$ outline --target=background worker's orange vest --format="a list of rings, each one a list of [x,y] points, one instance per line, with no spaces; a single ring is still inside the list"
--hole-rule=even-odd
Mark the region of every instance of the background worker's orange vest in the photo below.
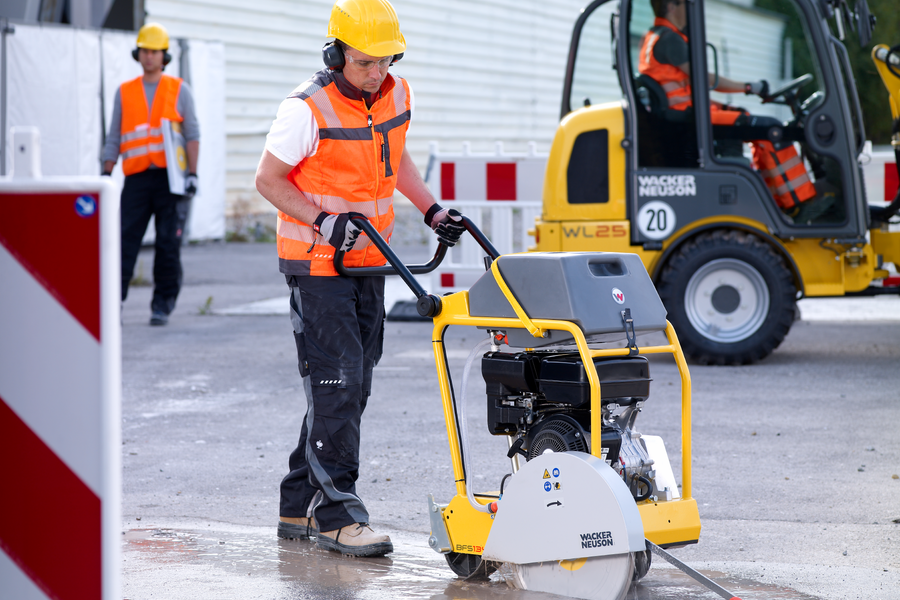
[[[291,96],[308,103],[319,128],[319,143],[315,154],[301,161],[287,177],[310,203],[331,214],[354,212],[364,214],[388,242],[393,231],[394,217],[392,201],[410,117],[409,89],[404,79],[388,74],[371,107],[367,108],[359,90],[347,82],[339,73],[323,70],[299,87]],[[281,272],[292,275],[337,276],[333,266],[334,248],[307,224],[279,211],[277,226],[277,245]],[[344,264],[351,267],[384,265],[386,260],[365,235],[360,235],[353,249],[345,254]]]
[[[123,171],[126,176],[145,171],[152,165],[162,168],[167,167],[163,142],[162,125],[162,118],[181,123],[184,119],[177,111],[176,107],[182,81],[178,78],[162,75],[157,87],[152,108],[148,107],[141,76],[120,85],[121,127],[120,154],[123,159]]]

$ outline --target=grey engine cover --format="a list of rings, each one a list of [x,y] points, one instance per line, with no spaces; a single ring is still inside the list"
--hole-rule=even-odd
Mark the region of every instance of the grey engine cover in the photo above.
[[[497,259],[500,273],[515,297],[530,318],[564,320],[576,323],[591,342],[623,341],[626,337],[621,312],[630,309],[636,335],[666,329],[666,311],[643,264],[637,255],[624,253],[574,252],[548,252],[505,255]],[[487,271],[469,290],[469,311],[471,316],[486,317],[516,318],[515,312],[500,289],[491,272]],[[572,342],[570,333],[558,330],[547,331],[545,338],[535,338],[525,329],[507,329],[508,344],[513,347],[537,347]]]

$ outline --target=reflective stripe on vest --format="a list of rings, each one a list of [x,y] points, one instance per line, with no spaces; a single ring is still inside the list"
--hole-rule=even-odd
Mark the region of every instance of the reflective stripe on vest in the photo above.
[[[394,213],[392,201],[410,117],[409,92],[405,81],[389,74],[371,107],[367,108],[359,92],[335,72],[323,70],[295,90],[290,97],[308,103],[319,128],[319,143],[315,154],[302,160],[289,175],[289,179],[311,204],[330,214],[354,212],[364,214],[388,242],[393,232]],[[338,275],[333,266],[334,248],[314,232],[311,226],[279,211],[276,235],[280,268],[285,274],[328,276]],[[349,267],[384,265],[386,261],[365,235],[361,235],[351,251],[345,254],[344,263]]]
[[[674,65],[660,63],[653,55],[654,46],[660,40],[663,35],[671,35],[670,31],[680,36],[687,44],[688,38],[669,21],[662,18],[656,18],[653,27],[644,37],[639,55],[639,72],[650,77],[659,83],[666,94],[669,108],[676,110],[685,110],[692,105],[690,79],[689,75]]]
[[[789,209],[815,196],[816,192],[801,158],[792,144],[788,145],[780,150],[776,150],[771,142],[762,140],[752,142],[752,153],[755,167],[762,176],[766,184],[779,206],[784,209]]]
[[[119,152],[123,159],[123,170],[126,176],[147,170],[152,165],[162,168],[166,167],[166,162],[163,139],[162,119],[178,122],[183,121],[183,117],[177,112],[176,106],[182,80],[178,78],[162,75],[155,93],[152,108],[148,108],[141,76],[120,86],[121,119]]]

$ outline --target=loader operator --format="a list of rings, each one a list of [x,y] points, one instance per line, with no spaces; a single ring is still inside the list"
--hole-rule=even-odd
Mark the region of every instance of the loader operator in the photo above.
[[[692,107],[688,37],[683,31],[687,24],[686,0],[650,0],[656,18],[653,27],[643,38],[639,61],[639,71],[659,82],[667,96],[668,108],[676,110],[686,110]],[[814,210],[809,202],[817,193],[801,158],[790,141],[774,144],[768,140],[751,140],[751,146],[754,166],[761,175],[779,207],[797,222],[809,222],[828,207],[816,201]],[[750,115],[746,111],[711,101],[711,121],[713,125],[768,127],[782,124],[772,117]],[[768,83],[764,80],[742,83],[720,76],[715,90],[720,92],[754,94],[764,97],[768,95]],[[715,75],[709,74],[710,87],[715,83]]]
[[[413,97],[409,82],[387,71],[407,50],[395,10],[387,0],[336,0],[331,13],[327,35],[335,39],[323,48],[325,67],[284,99],[269,133],[256,176],[257,190],[278,209],[277,246],[280,268],[290,288],[291,317],[307,405],[298,444],[289,459],[289,472],[282,480],[278,536],[291,539],[316,538],[318,547],[358,556],[380,556],[393,551],[391,539],[369,528],[369,513],[356,491],[359,466],[360,422],[370,394],[373,368],[382,354],[384,311],[384,277],[339,277],[332,264],[336,249],[346,250],[344,264],[349,267],[385,265],[385,259],[350,219],[350,215],[363,214],[388,242],[394,227],[393,194],[395,188],[411,200],[443,243],[452,247],[464,230],[459,212],[441,208],[426,187],[404,145],[413,109]]]
[[[153,271],[154,290],[151,305],[151,325],[166,325],[175,305],[181,286],[183,273],[180,258],[181,240],[191,198],[197,193],[197,164],[199,152],[199,128],[190,87],[179,78],[164,75],[163,70],[170,61],[168,33],[163,26],[150,22],[140,29],[132,56],[143,68],[143,75],[122,84],[116,93],[111,123],[102,154],[102,175],[111,175],[118,157],[122,156],[125,181],[121,196],[121,242],[122,302],[126,298],[140,246],[151,217],[155,215],[155,251]],[[185,153],[189,173],[185,181],[185,195],[170,193],[162,129],[162,119],[180,123],[186,143]]]

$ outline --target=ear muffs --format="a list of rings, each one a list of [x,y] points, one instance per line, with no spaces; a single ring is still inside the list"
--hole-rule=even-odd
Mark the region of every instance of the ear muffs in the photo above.
[[[171,62],[172,58],[171,54],[164,50],[163,62],[163,66],[167,65]],[[135,48],[132,52],[132,56],[135,61],[139,61],[139,48]]]
[[[345,64],[345,60],[343,52],[339,46],[333,41],[324,45],[322,49],[323,62],[330,70],[339,70],[343,68]]]
[[[392,65],[403,58],[404,54],[405,53],[400,53],[393,56],[393,59],[391,63]]]

